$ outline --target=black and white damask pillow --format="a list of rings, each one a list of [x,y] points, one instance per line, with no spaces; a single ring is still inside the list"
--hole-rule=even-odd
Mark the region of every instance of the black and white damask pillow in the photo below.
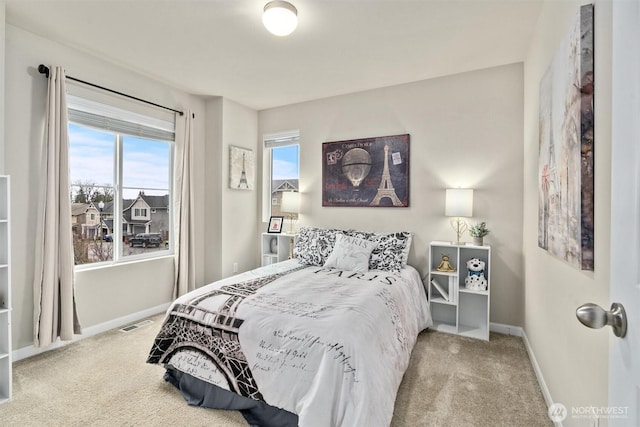
[[[367,240],[376,243],[376,247],[373,251],[369,260],[369,269],[393,272],[399,272],[407,263],[412,241],[412,232],[399,232],[381,233],[351,230],[343,230],[331,228],[302,227],[295,244],[294,255],[300,263],[310,265],[323,266],[333,250],[338,233]]]
[[[345,234],[355,237],[362,238],[376,243],[377,245],[373,251],[369,263],[369,269],[374,270],[380,270],[392,272],[399,272],[407,263],[412,241],[412,233],[408,232],[397,232],[383,233],[356,231],[346,231]]]
[[[297,237],[294,249],[294,255],[300,263],[310,265],[323,266],[333,250],[335,243],[337,233],[343,230],[330,228],[302,227]]]

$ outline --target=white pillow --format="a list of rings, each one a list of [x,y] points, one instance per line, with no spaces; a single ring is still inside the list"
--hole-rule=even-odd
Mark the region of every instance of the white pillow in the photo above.
[[[360,238],[347,236],[338,232],[333,250],[323,266],[328,267],[332,267],[347,271],[363,272],[367,272],[369,268],[369,259],[373,250],[377,247],[377,243]]]

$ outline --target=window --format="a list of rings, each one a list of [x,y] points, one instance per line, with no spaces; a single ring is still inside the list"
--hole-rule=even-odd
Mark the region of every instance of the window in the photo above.
[[[265,222],[269,220],[269,216],[291,216],[281,211],[280,206],[282,198],[282,193],[288,191],[299,191],[299,131],[295,130],[274,134],[265,135],[263,139],[265,148],[264,153],[267,175],[264,180],[265,184],[263,200],[270,202],[263,206],[263,218]],[[293,219],[297,219],[297,214],[293,214]]]
[[[134,211],[134,215],[135,217],[139,217],[146,218],[147,216],[147,209],[143,208],[135,208]],[[155,209],[153,211],[155,214]]]
[[[72,218],[75,264],[82,265],[103,262],[115,263],[131,259],[161,256],[170,253],[171,218],[169,211],[171,196],[171,176],[174,139],[173,124],[78,98],[69,95],[69,145]],[[89,215],[90,221],[85,219],[89,210],[98,211]]]

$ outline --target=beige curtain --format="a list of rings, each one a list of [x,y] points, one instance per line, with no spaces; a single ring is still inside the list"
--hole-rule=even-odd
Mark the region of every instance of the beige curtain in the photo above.
[[[175,135],[176,153],[176,166],[174,170],[174,234],[173,238],[175,243],[175,274],[174,297],[175,298],[195,289],[195,271],[194,252],[195,244],[194,193],[193,187],[194,181],[193,157],[194,131],[194,116],[190,109],[186,109],[183,115],[176,114],[176,131]]]
[[[63,340],[72,340],[74,334],[81,334],[81,329],[77,315],[75,301],[73,244],[72,240],[69,174],[67,106],[64,70],[60,67],[50,67],[47,102],[44,140],[42,146],[42,157],[40,183],[40,192],[38,202],[38,221],[36,225],[36,251],[34,285],[34,346],[45,347],[55,342],[59,336]]]

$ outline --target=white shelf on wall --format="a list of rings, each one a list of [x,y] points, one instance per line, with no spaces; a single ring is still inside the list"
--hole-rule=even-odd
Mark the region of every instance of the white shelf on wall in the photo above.
[[[429,255],[428,295],[435,330],[489,341],[490,311],[490,301],[491,283],[490,278],[491,250],[490,246],[463,245],[455,245],[450,242],[430,242]],[[467,275],[466,261],[473,258],[478,258],[486,263],[484,274],[488,284],[487,290],[474,290],[465,288],[465,279]],[[450,272],[436,270],[444,255],[449,257],[449,262],[456,271]],[[444,298],[438,288],[442,288],[449,298]],[[436,281],[437,287],[432,281]]]
[[[12,388],[11,332],[11,277],[10,266],[11,262],[10,257],[10,180],[9,176],[4,176],[0,175],[0,403],[11,400]]]

